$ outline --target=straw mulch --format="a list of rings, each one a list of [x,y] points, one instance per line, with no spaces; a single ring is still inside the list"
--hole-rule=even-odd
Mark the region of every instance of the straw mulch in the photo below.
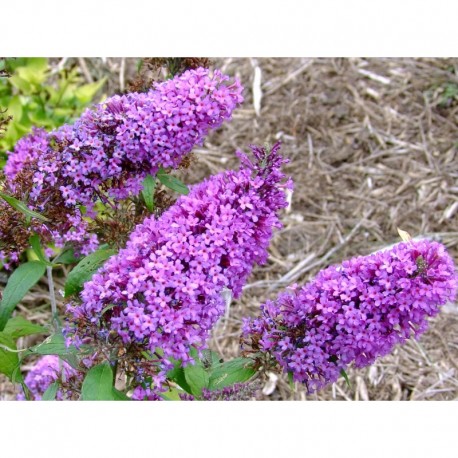
[[[234,150],[240,148],[248,152],[248,145],[282,140],[282,151],[291,160],[285,170],[293,177],[295,187],[289,208],[283,213],[284,228],[277,232],[272,242],[268,265],[256,268],[245,288],[243,298],[233,301],[229,313],[217,325],[211,345],[226,358],[238,356],[241,317],[255,314],[259,305],[267,298],[274,298],[280,289],[293,282],[304,283],[325,267],[356,255],[365,255],[399,241],[398,227],[415,236],[432,238],[445,244],[454,259],[458,258],[458,59],[331,59],[289,58],[229,59],[213,59],[214,66],[239,77],[246,88],[244,106],[235,113],[232,121],[210,136],[195,152],[196,161],[190,169],[179,173],[186,183],[194,183],[211,174],[237,166]],[[410,341],[369,368],[358,370],[349,367],[350,387],[343,379],[315,395],[306,395],[301,385],[292,391],[284,377],[272,375],[259,399],[284,400],[448,400],[458,398],[458,308],[456,304],[448,304],[419,341]],[[39,322],[49,318],[44,280],[23,302],[19,309],[25,316]],[[132,73],[135,61],[128,58],[123,67],[115,59],[108,63]],[[12,394],[10,384],[0,381],[0,397],[9,398]],[[119,73],[112,75],[112,88],[120,80]],[[88,69],[95,72],[99,63]]]

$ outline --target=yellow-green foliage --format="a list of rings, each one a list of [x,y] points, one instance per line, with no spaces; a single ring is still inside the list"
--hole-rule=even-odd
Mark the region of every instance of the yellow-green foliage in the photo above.
[[[3,116],[12,116],[12,120],[8,123],[7,128],[0,139],[0,166],[3,166],[6,158],[5,152],[13,149],[18,139],[30,132],[33,126],[39,126],[51,130],[63,124],[74,121],[91,102],[96,94],[105,83],[105,79],[86,85],[77,68],[65,68],[53,74],[47,58],[7,58],[0,61],[0,70],[7,72],[10,76],[0,78],[0,107],[1,111],[7,110]]]

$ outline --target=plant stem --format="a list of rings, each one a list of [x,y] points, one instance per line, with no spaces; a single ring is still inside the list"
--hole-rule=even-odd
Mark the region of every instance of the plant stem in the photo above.
[[[113,373],[113,387],[115,387],[117,375],[118,363],[117,359],[112,369]]]
[[[109,358],[107,358],[110,363],[111,368],[112,366],[113,378],[113,386],[115,386],[117,374],[118,366],[118,351],[116,348],[112,349],[112,350]],[[111,365],[111,363],[113,360],[115,364]]]
[[[50,298],[51,304],[52,318],[53,325],[56,331],[58,330],[57,313],[57,305],[55,296],[55,292],[53,279],[52,274],[52,268],[51,266],[47,266],[47,275],[49,288]]]

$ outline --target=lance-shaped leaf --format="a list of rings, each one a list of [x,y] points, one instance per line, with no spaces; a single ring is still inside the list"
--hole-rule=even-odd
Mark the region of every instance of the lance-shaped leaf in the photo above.
[[[154,208],[154,194],[156,186],[156,178],[150,175],[148,175],[143,181],[143,186],[142,195],[146,206],[150,212],[153,212]]]
[[[73,248],[68,248],[70,249],[64,249],[53,261],[54,264],[73,264],[78,262],[82,259],[78,257],[75,257],[75,256]]]
[[[190,353],[195,362],[193,365],[189,365],[183,368],[185,379],[187,386],[182,386],[185,390],[197,397],[201,396],[203,388],[208,388],[209,380],[209,373],[204,366],[199,358],[199,353],[196,348],[191,348]]]
[[[77,355],[85,354],[88,349],[85,345],[78,349],[72,345],[66,345],[65,340],[62,334],[57,333],[51,336],[50,336],[41,343],[28,349],[24,352],[23,357],[33,354],[46,355],[57,355],[70,364],[73,368],[78,368],[78,360]]]
[[[56,397],[59,386],[58,386],[57,382],[53,382],[46,390],[43,394],[42,399],[44,401],[54,401]]]
[[[8,320],[14,308],[22,299],[32,286],[34,286],[44,274],[46,269],[46,265],[39,261],[33,261],[22,264],[18,267],[9,278],[8,282],[3,293],[3,297],[0,306],[0,331],[3,331]]]
[[[116,250],[112,249],[99,249],[81,260],[70,273],[65,284],[65,298],[82,290],[84,283],[90,280],[95,272],[102,266],[107,259],[116,253]]]
[[[38,234],[34,234],[31,238],[30,236],[29,242],[31,246],[39,261],[49,266],[52,266],[48,259],[46,259],[44,252],[42,248]]]
[[[25,215],[30,218],[35,218],[45,222],[50,220],[39,213],[29,209],[25,203],[17,199],[2,192],[0,192],[0,197],[2,198],[12,207]]]
[[[21,316],[15,316],[17,317],[10,318],[6,324],[4,332],[11,335],[13,339],[17,339],[20,337],[37,334],[46,334],[48,331],[43,327],[39,325],[32,323]]]
[[[184,373],[186,381],[190,389],[192,394],[197,397],[201,396],[203,388],[208,388],[209,382],[209,375],[208,373],[198,360],[197,360],[194,365],[189,365],[184,368]]]
[[[351,385],[347,374],[345,370],[343,369],[341,369],[340,373],[343,378],[345,379],[347,386],[351,388]]]
[[[255,375],[256,371],[254,368],[254,361],[248,358],[244,358],[240,357],[216,366],[213,370],[210,377],[209,386],[209,390],[217,390],[239,383],[245,382]]]
[[[188,187],[177,178],[173,176],[168,174],[162,168],[157,172],[157,177],[162,184],[167,187],[180,194],[188,195],[189,191]]]

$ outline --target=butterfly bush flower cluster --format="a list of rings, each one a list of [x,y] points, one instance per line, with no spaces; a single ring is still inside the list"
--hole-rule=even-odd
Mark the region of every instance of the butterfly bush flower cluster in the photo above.
[[[51,227],[33,221],[33,229],[41,235],[53,239],[58,247],[68,242],[78,247],[82,254],[88,254],[99,246],[97,236],[89,231],[89,224],[86,217],[93,218],[97,215],[93,207],[97,201],[115,208],[118,202],[141,193],[143,180],[148,174],[155,175],[160,168],[176,168],[195,145],[201,144],[208,133],[230,119],[233,111],[243,100],[242,87],[237,79],[231,83],[228,77],[217,70],[212,73],[207,69],[197,68],[164,82],[155,84],[149,92],[114,96],[91,109],[87,109],[73,125],[65,125],[47,134],[37,129],[29,136],[18,142],[14,152],[9,157],[5,169],[8,191],[17,191],[19,183],[27,181],[28,189],[17,196],[20,200],[25,198],[28,207],[42,213],[49,218]]]
[[[453,261],[440,243],[424,240],[398,244],[394,248],[365,257],[357,257],[344,262],[339,266],[332,266],[320,272],[315,279],[301,288],[293,287],[292,292],[284,292],[274,301],[268,301],[261,306],[261,314],[258,318],[244,320],[244,343],[250,347],[251,351],[272,356],[285,372],[291,373],[296,381],[304,383],[309,392],[314,392],[337,380],[341,372],[352,362],[359,368],[372,364],[375,359],[390,353],[396,344],[402,344],[412,336],[417,337],[427,329],[427,317],[435,316],[443,304],[454,299],[457,287],[457,277]]]
[[[73,395],[70,387],[74,384],[80,386],[82,382],[83,374],[71,367],[68,363],[59,361],[59,357],[54,355],[48,355],[40,358],[29,371],[26,376],[24,381],[30,392],[31,396],[31,400],[41,400],[43,395],[52,383],[59,380],[68,388],[65,391],[67,400]],[[56,395],[56,400],[64,400],[62,388],[59,388]],[[26,400],[24,393],[21,393],[17,395],[17,400]]]
[[[132,93],[121,96],[115,96],[98,105],[92,110],[86,110],[73,126],[64,126],[49,136],[56,144],[59,151],[57,167],[44,158],[38,161],[35,177],[36,186],[32,195],[39,196],[45,186],[58,184],[67,205],[72,206],[77,202],[83,205],[91,205],[101,192],[118,200],[140,193],[142,179],[149,174],[155,175],[160,167],[176,168],[196,144],[200,144],[211,129],[218,127],[226,120],[230,118],[235,107],[243,101],[241,94],[242,88],[237,80],[231,84],[224,84],[230,79],[217,70],[211,75],[208,69],[190,70],[175,78],[155,85],[148,93]],[[109,190],[106,184],[110,179]]]
[[[170,357],[181,361],[185,365],[193,361],[190,352],[191,346],[200,349],[205,347],[210,331],[226,309],[222,293],[226,287],[236,297],[240,295],[243,286],[255,263],[265,263],[268,255],[267,250],[274,228],[281,227],[278,215],[279,210],[287,206],[284,188],[292,185],[279,168],[287,161],[278,154],[280,145],[276,144],[271,151],[252,146],[253,161],[238,151],[242,166],[239,171],[228,171],[212,177],[193,187],[188,196],[183,196],[158,219],[151,217],[138,226],[131,235],[126,247],[113,257],[86,283],[81,295],[82,303],[69,303],[68,312],[75,326],[68,329],[74,342],[83,341],[89,332],[87,322],[96,327],[98,335],[119,337],[125,347],[140,346],[158,357],[158,367],[163,370],[170,368]],[[158,387],[166,378],[162,370],[153,381]]]

